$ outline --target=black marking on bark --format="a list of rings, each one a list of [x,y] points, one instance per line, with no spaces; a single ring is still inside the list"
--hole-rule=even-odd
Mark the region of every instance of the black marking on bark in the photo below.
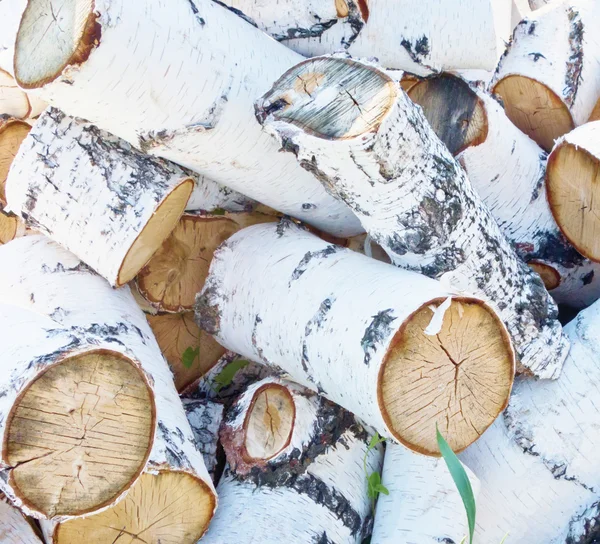
[[[569,34],[569,40],[570,54],[566,66],[567,67],[565,77],[564,100],[568,107],[572,107],[575,100],[581,82],[583,63],[583,46],[584,26],[581,20],[579,12],[571,7],[568,11],[568,17],[570,24],[571,30]]]
[[[258,314],[255,317],[251,335],[251,342],[260,360],[268,364],[268,360],[265,358],[263,349],[262,348],[257,341],[258,326],[262,323],[262,320]]]
[[[534,233],[532,237],[537,243],[523,244],[516,245],[517,255],[527,262],[534,259],[549,263],[559,263],[566,268],[571,268],[582,265],[587,261],[573,246],[571,246],[561,233],[553,234],[544,231],[540,233]]]
[[[270,103],[265,107],[259,104],[259,102],[255,103],[254,109],[256,118],[259,124],[263,125],[268,117],[273,114],[284,109],[291,104],[284,99],[285,98],[280,98]],[[282,138],[282,145],[285,145],[284,138]],[[284,149],[287,151],[293,151],[290,149]]]
[[[425,66],[429,68],[423,61],[423,57],[425,57],[430,53],[429,44],[428,38],[424,35],[413,43],[406,39],[401,39],[400,45],[405,49],[412,61],[419,65]]]
[[[310,203],[303,203],[302,206],[303,211],[304,210],[308,210],[315,209],[318,207],[314,204]]]
[[[564,544],[600,544],[600,501],[596,501],[584,509],[581,513],[574,516],[570,519],[568,534]]]
[[[530,202],[533,203],[539,196],[545,183],[547,160],[548,154],[542,151],[539,155],[539,159],[540,163],[538,180],[534,188]]]
[[[372,355],[376,352],[380,344],[386,342],[393,330],[390,324],[398,318],[393,316],[393,310],[392,308],[378,312],[374,317],[372,321],[365,330],[363,337],[361,340],[361,346],[365,354],[364,359],[364,364],[369,365]]]
[[[529,56],[532,56],[534,62],[539,62],[537,61],[541,58],[546,59],[546,58],[543,54],[539,53],[529,53],[528,57]]]
[[[70,267],[65,267],[61,262],[57,263],[55,267],[51,267],[46,264],[42,264],[40,269],[43,273],[48,274],[66,273],[77,272],[81,272],[88,273],[93,275],[97,275],[95,271],[90,267],[86,264],[80,261],[77,265]]]
[[[175,432],[171,432],[161,420],[158,423],[159,432],[160,431],[165,442],[165,455],[168,463],[175,469],[191,469],[192,466],[186,454],[184,453],[179,444],[183,444],[183,435],[180,429],[176,428]]]
[[[195,19],[197,20],[201,27],[205,25],[206,21],[199,15],[199,11],[194,1],[195,0],[187,0],[190,5],[193,14]]]
[[[582,276],[581,280],[583,285],[588,285],[592,283],[594,276],[595,273],[593,269],[592,271],[591,271],[583,276]]]
[[[317,38],[321,37],[324,33],[338,22],[337,18],[322,22],[318,22],[307,28],[298,27],[288,28],[284,34],[272,34],[273,38],[280,42],[288,40],[297,39]]]
[[[328,538],[326,531],[324,531],[320,534],[314,536],[311,540],[312,544],[335,544],[335,542],[334,542]]]
[[[534,22],[532,22],[528,30],[528,34],[531,35],[535,32],[536,27],[536,23]]]
[[[238,16],[244,20],[248,23],[257,28],[259,28],[255,21],[240,10],[228,5],[224,3],[219,0],[213,0],[213,2],[227,9]]]
[[[280,238],[290,229],[298,226],[289,216],[285,216],[280,219],[277,225],[276,230],[276,235]]]
[[[206,283],[203,291],[197,294],[195,304],[195,320],[198,326],[207,333],[214,335],[218,335],[220,330],[221,310],[219,305],[213,301],[218,299],[218,287],[212,282],[210,277]]]
[[[320,394],[326,394],[326,392],[319,381],[314,379],[312,368],[308,355],[307,337],[311,335],[313,331],[321,329],[335,299],[330,298],[326,298],[320,305],[316,313],[308,322],[305,327],[304,338],[302,348],[302,366],[309,381],[315,385]]]
[[[342,247],[332,244],[330,244],[323,249],[316,251],[311,251],[307,252],[291,274],[290,285],[294,281],[300,278],[306,271],[310,262],[314,259],[325,259],[343,249]]]

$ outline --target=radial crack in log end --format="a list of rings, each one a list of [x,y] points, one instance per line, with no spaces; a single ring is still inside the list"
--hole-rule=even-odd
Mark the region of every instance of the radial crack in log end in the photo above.
[[[459,78],[448,74],[423,80],[412,85],[407,91],[408,96],[416,103],[421,106],[426,117],[436,134],[454,156],[468,147],[478,145],[487,139],[488,126],[484,105],[477,95],[466,82]]]
[[[203,287],[214,252],[224,241],[241,228],[259,223],[278,221],[277,217],[259,213],[246,213],[242,212],[217,216],[193,214],[184,214],[171,234],[144,268],[138,274],[136,282],[140,293],[153,307],[164,312],[179,312],[193,310],[196,295]]]
[[[22,17],[17,39],[14,67],[16,80],[22,88],[30,89],[39,87],[58,78],[66,67],[84,62],[101,39],[101,28],[94,13],[94,0],[70,0],[66,2],[57,0],[30,0]],[[32,35],[37,45],[32,52],[28,49]],[[22,62],[19,60],[30,56],[33,61]]]
[[[551,151],[555,140],[574,128],[574,122],[568,108],[554,92],[542,83],[522,75],[510,75],[500,80],[493,88],[493,92],[501,98],[504,104],[507,115],[515,125],[547,151]]]
[[[154,333],[162,352],[170,366],[174,376],[176,388],[180,393],[193,384],[214,366],[224,354],[226,350],[215,341],[212,337],[197,326],[192,311],[183,314],[163,313],[147,316],[148,321]],[[198,350],[190,366],[183,365],[183,354],[190,349],[194,351]]]
[[[0,115],[0,207],[6,205],[5,185],[9,170],[14,158],[18,151],[21,144],[31,130],[31,126],[24,122],[13,118],[5,118]]]
[[[162,471],[157,474],[145,473],[135,484],[124,499],[112,507],[98,514],[61,523],[56,527],[53,537],[54,544],[98,544],[115,543],[150,544],[164,542],[171,542],[179,544],[196,544],[207,529],[215,507],[215,496],[204,482],[184,472],[172,471]]]
[[[432,319],[432,305],[426,305],[417,310],[403,325],[396,335],[380,372],[378,395],[384,418],[398,440],[411,449],[429,455],[438,455],[435,430],[436,423],[454,451],[461,451],[477,439],[507,406],[513,379],[514,365],[508,335],[491,310],[475,299],[455,298],[445,313],[441,329],[436,335],[428,335],[424,332]]]
[[[320,58],[302,62],[286,72],[274,85],[272,90],[263,97],[257,116],[264,117],[270,113],[274,117],[294,124],[312,134],[325,139],[338,140],[353,138],[365,133],[376,130],[393,104],[397,91],[397,85],[381,72],[364,66],[365,70],[355,71],[353,62],[345,59]],[[288,106],[270,112],[271,105],[275,104],[284,99]],[[311,82],[310,86],[311,92],[298,82]]]
[[[570,134],[567,139],[558,144],[549,157],[546,177],[548,201],[553,215],[563,234],[580,253],[593,261],[600,262],[600,218],[598,208],[600,197],[600,157],[582,147],[578,147],[578,141],[570,141],[572,136]],[[572,135],[582,134],[582,130],[594,130],[600,122],[594,122],[573,131]]]
[[[9,415],[3,448],[3,459],[11,467],[10,478],[17,495],[27,504],[49,516],[79,515],[95,510],[110,503],[134,482],[145,466],[154,439],[155,411],[153,395],[145,378],[133,363],[119,354],[106,351],[96,351],[66,358],[48,368],[31,383],[20,396]]]

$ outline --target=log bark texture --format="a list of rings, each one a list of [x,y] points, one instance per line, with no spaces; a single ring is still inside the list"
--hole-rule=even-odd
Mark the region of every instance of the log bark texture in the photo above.
[[[574,0],[554,3],[524,19],[515,29],[510,45],[499,63],[492,86],[493,91],[503,99],[509,118],[522,130],[549,152],[555,139],[587,121],[600,95],[600,39],[596,30],[600,24],[600,5],[593,0]]]
[[[392,79],[373,66],[345,59],[324,57],[306,61],[286,72],[257,104],[257,116],[269,132],[330,190],[336,193],[351,207],[374,240],[385,249],[394,264],[447,282],[455,289],[481,296],[496,308],[509,329],[523,370],[544,378],[557,377],[569,346],[562,334],[555,305],[540,279],[517,256],[490,213],[472,187],[464,171],[431,129],[422,113]],[[306,82],[304,86],[294,86],[299,79]]]
[[[0,493],[0,542],[7,544],[42,544],[40,537],[29,520]]]
[[[148,482],[167,474],[190,479],[198,501],[190,521],[197,539],[204,532],[216,506],[216,496],[201,456],[194,446],[194,439],[168,369],[143,314],[127,288],[116,291],[76,257],[41,235],[16,240],[0,248],[0,278],[3,288],[0,298],[1,342],[2,360],[12,362],[5,369],[0,398],[0,431],[3,441],[0,487],[27,514],[56,521],[68,520],[92,512],[109,515],[123,506],[121,499],[144,495],[149,511],[159,504],[170,501],[168,494],[147,495]],[[111,390],[109,356],[130,369],[128,375],[114,374],[115,407],[111,413],[101,390]],[[79,378],[71,372],[75,363],[89,357],[85,376]],[[64,542],[96,542],[84,531],[78,541],[66,537]],[[66,420],[68,429],[63,437],[55,427]],[[50,414],[38,413],[46,404],[52,408]],[[97,448],[101,443],[105,449],[110,436],[112,450]],[[114,540],[120,530],[105,530],[111,533]],[[94,386],[101,377],[108,382]],[[83,518],[82,524],[98,517]]]
[[[22,217],[28,225],[44,233],[71,251],[115,286],[120,286],[131,280],[170,234],[184,210],[194,187],[194,181],[188,173],[159,159],[145,157],[127,143],[89,124],[67,116],[52,107],[42,115],[20,147],[13,161],[6,184],[8,208]]]
[[[439,0],[432,4],[409,0],[310,0],[269,2],[265,0],[223,0],[225,4],[252,23],[292,49],[308,57],[332,53],[339,50],[347,50],[353,57],[375,57],[387,68],[400,69],[422,75],[449,69],[470,68],[492,70],[503,51],[511,31],[512,3],[506,0],[485,0],[456,2],[452,0]],[[469,40],[463,38],[468,34]]]
[[[461,497],[443,459],[429,458],[417,455],[396,444],[389,442],[386,446],[382,476],[382,481],[390,493],[380,495],[377,503],[371,544],[396,544],[400,542],[404,544],[459,544],[468,533],[468,523]],[[476,500],[479,492],[479,481],[467,466],[466,469]]]
[[[204,289],[196,300],[197,323],[227,348],[248,358],[285,371],[297,382],[322,394],[350,411],[387,437],[393,437],[410,448],[429,455],[436,454],[435,425],[437,421],[455,450],[461,450],[477,438],[503,409],[509,393],[513,370],[512,352],[504,326],[482,301],[467,297],[447,298],[454,294],[434,280],[367,258],[348,249],[329,244],[285,220],[278,225],[266,224],[247,228],[230,237],[215,254]],[[475,384],[478,380],[486,384],[484,389]]]
[[[478,499],[476,541],[487,543],[498,542],[509,532],[509,540],[517,544],[540,542],[551,544],[592,544],[599,536],[600,475],[597,470],[600,418],[597,402],[600,379],[599,353],[600,337],[600,302],[582,312],[564,328],[573,345],[561,376],[557,381],[518,380],[503,420],[498,420],[477,444],[461,455],[461,459],[469,466],[482,482]]]
[[[367,477],[363,463],[366,455],[366,473],[381,471],[382,451],[381,444],[367,454],[367,448],[371,434],[348,412],[303,387],[276,379],[266,379],[249,387],[228,412],[221,434],[229,465],[218,487],[220,508],[204,540],[208,544],[228,542],[247,544],[258,542],[266,544],[286,542],[293,544],[315,543],[358,544],[369,529],[370,503],[367,493]],[[257,438],[267,438],[271,453],[283,443],[284,447],[266,459],[257,453],[262,450],[262,441],[249,450],[259,457],[249,458],[247,447]]]
[[[87,119],[149,153],[173,160],[270,206],[333,234],[347,236],[361,232],[360,224],[349,209],[330,195],[277,146],[261,129],[254,118],[253,102],[281,72],[300,60],[300,56],[269,38],[220,5],[209,0],[180,1],[167,4],[159,0],[137,4],[126,1],[98,0],[89,6],[89,17],[74,15],[75,5],[64,6],[56,0],[30,0],[18,34],[15,61],[17,81],[25,88],[38,87],[43,97],[69,114]],[[73,51],[64,51],[56,46],[66,39],[73,44]],[[139,44],[162,44],[149,49]],[[75,29],[73,20],[81,23]],[[127,55],[115,54],[127,50]]]
[[[579,308],[588,306],[600,297],[600,266],[583,257],[567,240],[556,223],[548,204],[545,182],[547,155],[540,147],[511,123],[498,102],[480,88],[448,74],[416,83],[408,92],[409,97],[423,108],[424,114],[441,140],[453,153],[465,170],[473,186],[491,212],[520,257],[541,275],[547,289],[557,302]]]

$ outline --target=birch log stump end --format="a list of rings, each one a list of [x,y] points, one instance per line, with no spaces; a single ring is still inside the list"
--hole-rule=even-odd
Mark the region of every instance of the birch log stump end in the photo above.
[[[31,130],[31,126],[25,122],[11,117],[4,116],[0,116],[0,208],[6,205],[5,185],[11,165],[18,152],[20,146]]]

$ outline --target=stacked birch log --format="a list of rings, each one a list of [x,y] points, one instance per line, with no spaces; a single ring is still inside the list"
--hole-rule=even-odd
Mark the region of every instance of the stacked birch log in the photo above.
[[[478,501],[475,544],[513,543],[594,543],[600,533],[600,411],[595,400],[600,387],[600,216],[596,211],[600,164],[600,4],[594,0],[170,0],[0,0],[0,365],[0,542],[62,544],[208,543],[425,544],[462,542],[470,530],[462,502],[439,448],[436,428],[460,456]]]

